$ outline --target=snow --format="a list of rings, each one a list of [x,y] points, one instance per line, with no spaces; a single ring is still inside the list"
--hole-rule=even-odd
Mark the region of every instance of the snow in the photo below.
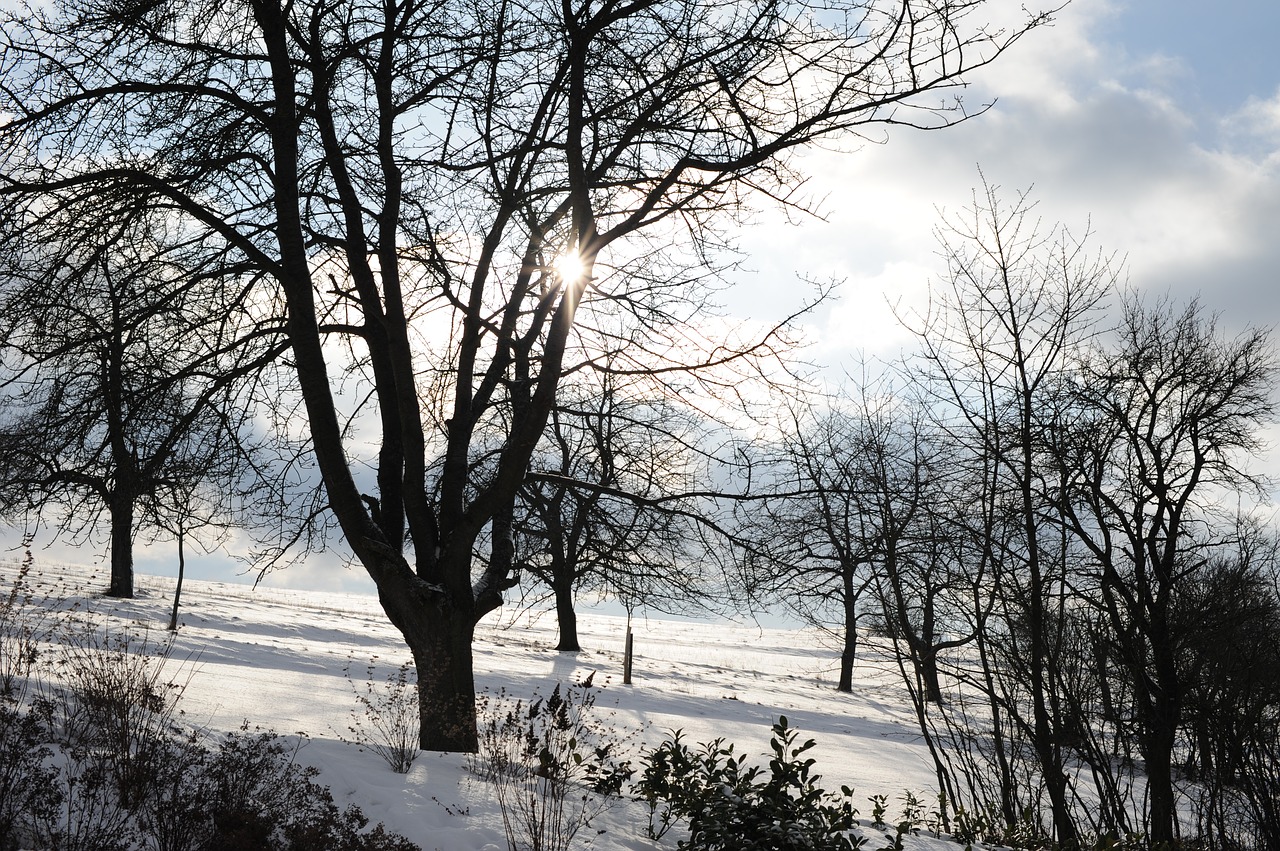
[[[633,742],[654,745],[678,728],[692,744],[722,737],[764,762],[772,725],[780,715],[818,746],[811,752],[826,789],[852,785],[864,825],[869,825],[872,794],[888,796],[890,821],[905,790],[932,802],[933,773],[893,659],[870,639],[863,640],[852,695],[835,691],[837,652],[825,646],[822,632],[812,629],[766,629],[750,624],[636,620],[634,685],[620,685],[625,618],[586,612],[579,614],[581,653],[556,653],[554,617],[498,611],[477,627],[475,661],[478,689],[520,698],[549,694],[557,683],[573,684],[593,671],[597,713]],[[380,757],[349,743],[352,712],[357,707],[352,681],[363,687],[366,666],[373,657],[389,671],[408,659],[406,648],[372,596],[259,587],[188,579],[184,585],[179,630],[170,659],[171,675],[187,683],[179,705],[188,721],[216,732],[252,727],[308,736],[299,759],[320,769],[319,782],[330,787],[338,804],[356,803],[374,824],[380,822],[430,851],[488,851],[506,848],[500,811],[489,785],[467,770],[465,756],[422,753],[406,775],[394,774]],[[173,579],[138,575],[136,600],[112,600],[99,595],[102,579],[74,569],[47,569],[43,582],[57,584],[109,629],[130,629],[162,642],[172,601]],[[672,848],[674,836],[656,844],[644,837],[647,809],[626,799],[595,820],[576,846],[603,849]],[[867,826],[868,849],[884,845],[884,832]],[[908,847],[951,847],[921,834]],[[7,586],[14,568],[0,566],[0,577]]]

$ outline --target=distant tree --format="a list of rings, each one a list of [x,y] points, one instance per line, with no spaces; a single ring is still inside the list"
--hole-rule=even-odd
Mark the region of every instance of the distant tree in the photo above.
[[[958,521],[969,508],[964,479],[945,469],[956,460],[945,436],[935,428],[926,411],[904,398],[876,413],[872,440],[864,444],[865,488],[881,536],[874,585],[888,635],[903,647],[918,682],[916,688],[924,702],[942,703],[940,654],[971,644],[976,634],[973,623],[958,613],[975,576],[970,569],[974,553],[972,539],[964,523]]]
[[[705,471],[696,418],[669,400],[627,396],[640,388],[624,386],[620,377],[605,372],[570,384],[553,410],[543,443],[531,461],[531,472],[518,496],[515,527],[518,565],[553,595],[559,630],[558,651],[579,651],[574,596],[585,591],[603,599],[631,601],[646,609],[676,613],[710,608],[700,590],[711,556],[700,543],[697,499],[680,495],[698,490],[697,473]]]
[[[222,545],[233,531],[243,532],[250,541],[259,531],[263,517],[274,510],[263,496],[266,484],[261,477],[269,476],[274,480],[280,471],[267,467],[257,468],[267,461],[266,454],[247,442],[253,439],[252,410],[221,412],[224,427],[187,430],[155,488],[142,499],[139,528],[152,539],[169,538],[176,545],[177,575],[169,625],[169,631],[176,631],[186,570],[186,559],[191,541],[207,554]],[[174,401],[180,404],[185,400],[178,396]]]
[[[744,550],[746,581],[753,595],[766,602],[779,603],[801,619],[835,635],[841,646],[837,690],[851,692],[860,621],[866,610],[866,592],[876,584],[875,565],[882,559],[886,539],[896,536],[897,528],[882,529],[868,456],[876,442],[877,413],[794,404],[783,416],[775,443],[756,453],[764,456],[757,461],[757,499],[738,506],[740,537],[757,542]]]
[[[70,0],[54,9],[9,17],[4,26],[0,192],[21,229],[40,230],[51,193],[61,190],[84,215],[119,196],[152,198],[204,244],[223,251],[254,297],[235,311],[281,310],[328,509],[413,654],[418,673],[424,749],[476,749],[472,638],[477,619],[500,604],[515,562],[510,520],[529,462],[549,420],[573,327],[605,305],[654,341],[646,370],[680,363],[679,348],[663,349],[698,311],[673,311],[662,301],[674,292],[682,305],[701,307],[700,273],[723,245],[722,229],[755,198],[797,203],[787,154],[828,139],[833,144],[892,125],[942,127],[973,115],[948,97],[1048,16],[1036,13],[1005,31],[980,20],[987,4],[756,2],[465,3],[448,0],[375,4],[238,0],[214,5],[177,0],[104,8],[94,0]],[[420,384],[429,369],[448,373],[439,434],[427,430]],[[337,370],[349,367],[351,393],[370,404],[368,418],[343,426]],[[638,259],[662,248],[677,268],[668,276],[629,276]],[[492,551],[482,571],[473,576],[473,551],[487,529]],[[441,459],[434,482],[426,474],[433,458]]]
[[[1277,806],[1280,778],[1280,658],[1280,540],[1273,529],[1252,518],[1240,518],[1233,539],[1210,555],[1211,560],[1177,587],[1171,620],[1177,639],[1177,664],[1186,692],[1183,708],[1185,758],[1180,757],[1181,768],[1196,782],[1199,798],[1192,799],[1202,834],[1220,841],[1209,847],[1229,847],[1230,842],[1264,848],[1280,842],[1280,810]]]
[[[10,516],[29,516],[77,536],[95,536],[105,513],[110,539],[110,596],[133,596],[133,542],[141,527],[162,528],[189,510],[190,500],[169,498],[196,488],[214,489],[229,499],[246,485],[250,434],[245,383],[280,352],[278,329],[243,326],[224,312],[228,294],[217,279],[192,278],[183,262],[205,259],[161,243],[155,219],[137,210],[89,223],[62,220],[62,229],[39,234],[52,244],[10,239],[0,291],[0,384],[8,398],[0,423],[0,510]]]

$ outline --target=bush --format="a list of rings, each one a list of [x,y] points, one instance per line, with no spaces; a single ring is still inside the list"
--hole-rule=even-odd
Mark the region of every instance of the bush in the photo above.
[[[369,830],[367,817],[355,806],[340,810],[328,789],[315,782],[316,770],[297,761],[301,740],[292,744],[271,733],[249,732],[247,726],[214,742],[185,724],[177,705],[189,677],[173,677],[170,643],[150,644],[145,634],[103,635],[93,623],[66,621],[57,635],[43,628],[49,600],[32,603],[24,588],[24,572],[7,595],[0,597],[0,851],[29,847],[57,851],[415,851],[416,845],[377,826]],[[48,638],[60,639],[62,651],[36,653],[36,641]]]
[[[51,804],[24,814],[14,839],[29,838],[37,847],[71,851],[341,851],[418,851],[417,846],[405,838],[386,832],[380,824],[368,831],[368,820],[357,806],[339,809],[329,789],[315,782],[316,769],[297,762],[303,739],[291,743],[273,733],[243,730],[225,736],[213,746],[192,735],[182,738],[170,736],[148,745],[150,752],[167,757],[155,761],[156,770],[127,804],[112,773],[115,763],[100,750],[77,748],[67,750],[62,770],[55,772]]]
[[[148,793],[140,803],[136,817],[140,829],[148,837],[147,848],[156,851],[190,851],[201,848],[210,833],[208,815],[211,804],[207,791],[209,785],[207,778],[211,752],[199,735],[192,734],[186,737],[171,737],[164,740],[169,759],[157,762],[157,769],[148,786]]]
[[[31,557],[29,551],[5,595],[0,596],[0,697],[20,702],[25,699],[31,673],[39,658],[38,645],[47,635],[47,608],[35,604],[39,602],[27,583],[32,567]]]
[[[130,813],[121,801],[109,766],[92,753],[78,752],[66,760],[56,777],[58,807],[31,814],[29,818],[29,831],[38,848],[56,851],[131,851],[139,847],[133,840],[136,831],[131,828]]]
[[[203,821],[205,836],[197,848],[221,851],[412,851],[418,847],[402,837],[386,833],[379,824],[373,831],[363,832],[369,821],[355,805],[340,811],[328,788],[315,783],[316,768],[299,764],[296,757],[302,741],[291,745],[272,732],[242,732],[225,736],[217,750],[205,758],[197,785],[205,802],[194,814]],[[190,818],[190,800],[177,800],[175,816],[185,811]]]
[[[471,772],[493,784],[510,851],[565,851],[584,827],[610,806],[633,773],[629,762],[616,758],[624,741],[594,716],[595,697],[586,684],[562,690],[558,684],[549,697],[512,701],[502,692],[481,699],[480,752],[470,761]]]
[[[344,674],[354,691],[357,705],[351,712],[351,722],[348,728],[355,744],[382,757],[395,773],[407,773],[418,755],[420,720],[416,678],[410,663],[402,664],[380,681],[376,677],[376,656],[367,665],[365,678],[362,684],[352,678],[350,661],[344,668]],[[339,739],[346,743],[347,739],[339,734]]]
[[[38,645],[47,635],[47,608],[40,606],[28,583],[32,563],[29,551],[7,591],[0,595],[0,851],[16,848],[28,837],[35,819],[54,819],[62,803],[57,770],[49,764],[54,751],[48,746],[53,739],[49,705],[32,697],[31,689],[33,674],[40,659]]]
[[[866,841],[850,834],[857,825],[851,789],[843,786],[841,796],[830,795],[817,785],[819,776],[811,772],[814,760],[804,755],[816,745],[813,739],[796,745],[797,730],[789,728],[785,715],[773,727],[768,771],[748,763],[745,754],[735,754],[734,746],[720,739],[693,749],[684,743],[680,732],[643,756],[642,774],[636,790],[650,808],[649,837],[659,839],[681,820],[687,822],[690,836],[677,847],[697,851],[850,851],[861,847]]]
[[[53,819],[63,801],[57,785],[58,771],[47,763],[53,752],[46,743],[51,739],[49,727],[40,713],[20,705],[11,698],[0,696],[0,851],[18,848],[34,820]]]
[[[62,638],[63,646],[54,663],[63,686],[57,693],[46,687],[52,698],[47,702],[56,707],[62,741],[71,754],[81,763],[100,763],[116,786],[120,802],[132,811],[149,792],[149,786],[171,757],[171,743],[185,735],[177,705],[192,672],[180,670],[174,676],[171,638],[155,645],[146,634],[117,633],[113,635],[101,633],[90,623],[74,627],[69,624]]]

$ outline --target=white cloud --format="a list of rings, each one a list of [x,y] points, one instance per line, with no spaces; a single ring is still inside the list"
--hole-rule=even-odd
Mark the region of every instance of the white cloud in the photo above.
[[[1083,2],[1066,7],[1057,26],[1035,32],[982,75],[973,95],[1000,98],[990,112],[962,126],[935,133],[896,132],[886,146],[870,146],[851,154],[816,153],[802,160],[817,195],[826,194],[826,222],[789,229],[772,219],[747,235],[754,265],[774,277],[795,273],[848,280],[844,298],[822,331],[823,356],[835,357],[838,349],[895,348],[901,337],[883,328],[885,296],[922,299],[929,275],[939,270],[932,233],[941,207],[953,211],[967,204],[980,167],[988,180],[1010,192],[1031,188],[1045,222],[1062,222],[1077,233],[1092,226],[1095,246],[1127,257],[1132,283],[1185,298],[1200,293],[1209,310],[1222,310],[1226,323],[1271,323],[1280,318],[1280,290],[1272,270],[1280,268],[1280,161],[1280,97],[1249,101],[1227,120],[1250,130],[1250,145],[1234,144],[1179,100],[1185,68],[1172,56],[1134,56],[1093,36],[1097,25],[1112,10],[1108,4]]]
[[[1240,108],[1224,118],[1222,124],[1223,133],[1228,138],[1247,144],[1251,142],[1269,148],[1268,152],[1273,158],[1280,147],[1280,87],[1268,98],[1249,97]]]
[[[911,322],[913,312],[925,299],[932,270],[926,265],[909,261],[895,261],[887,264],[874,275],[852,273],[846,281],[841,300],[827,312],[820,327],[814,334],[816,341],[813,356],[823,360],[838,359],[853,352],[887,356],[913,346],[916,337],[898,318]]]
[[[969,97],[975,103],[998,98],[990,112],[958,127],[931,133],[895,131],[886,145],[869,145],[851,154],[816,152],[800,160],[827,220],[789,228],[778,214],[767,214],[742,240],[758,273],[730,294],[730,308],[761,318],[777,314],[778,293],[797,286],[796,275],[845,280],[841,301],[813,323],[818,346],[807,354],[832,365],[833,372],[853,366],[859,356],[892,357],[911,341],[885,307],[886,298],[899,300],[903,310],[923,306],[929,281],[942,271],[933,234],[941,208],[953,212],[967,205],[980,174],[1010,193],[1030,188],[1046,225],[1061,222],[1077,234],[1092,228],[1092,245],[1125,258],[1131,285],[1183,300],[1199,296],[1206,309],[1220,313],[1225,330],[1280,324],[1280,109],[1280,89],[1268,98],[1207,105],[1198,99],[1191,69],[1181,58],[1164,53],[1137,54],[1098,35],[1114,7],[1110,3],[1079,0],[1064,9],[1056,26],[1035,32],[978,78]],[[772,301],[758,298],[761,276],[768,280]]]

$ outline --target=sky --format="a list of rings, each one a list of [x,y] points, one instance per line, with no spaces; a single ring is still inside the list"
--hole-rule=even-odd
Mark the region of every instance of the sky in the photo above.
[[[1280,29],[1280,4],[1270,0],[1219,0],[1212,5],[1188,0],[1075,0],[1057,14],[1054,25],[1037,30],[973,79],[965,100],[972,105],[995,101],[985,114],[960,126],[934,133],[896,130],[885,143],[846,153],[811,152],[801,162],[824,217],[789,226],[779,212],[763,211],[741,235],[750,252],[723,301],[732,317],[762,321],[779,319],[809,291],[801,278],[843,280],[839,302],[812,319],[810,357],[837,370],[859,357],[891,357],[910,341],[894,320],[890,303],[906,311],[920,304],[940,269],[933,232],[941,212],[963,208],[983,176],[1009,193],[1030,189],[1045,223],[1061,222],[1077,233],[1092,228],[1092,246],[1122,257],[1132,286],[1181,300],[1197,296],[1227,329],[1275,325],[1280,316],[1280,59],[1274,52]],[[272,583],[331,590],[368,588],[367,579],[324,558],[272,578]],[[174,570],[170,546],[139,552],[139,570],[166,574]],[[195,555],[189,563],[193,576],[231,578],[225,559]],[[83,562],[97,553],[58,547],[49,556]],[[1280,474],[1280,447],[1267,457],[1266,469]],[[1272,443],[1280,446],[1280,430],[1273,430]]]
[[[810,193],[823,197],[822,218],[790,227],[781,215],[764,213],[743,238],[753,254],[729,297],[730,310],[744,316],[780,316],[808,290],[801,278],[842,281],[839,302],[810,320],[811,359],[832,374],[854,373],[861,360],[892,359],[913,347],[913,338],[894,317],[922,309],[943,268],[934,231],[944,215],[959,212],[985,177],[1007,202],[1028,189],[1045,228],[1059,222],[1123,264],[1122,280],[1149,298],[1167,297],[1179,305],[1195,297],[1231,336],[1251,326],[1274,330],[1280,319],[1280,58],[1274,47],[1280,32],[1280,4],[1269,0],[1194,3],[1189,0],[1074,0],[1056,15],[1054,25],[1036,30],[972,80],[965,102],[992,105],[980,118],[940,132],[894,131],[885,142],[848,153],[809,156]],[[1271,426],[1256,470],[1280,483],[1280,427]],[[1280,501],[1280,488],[1271,485],[1271,502]]]
[[[1273,46],[1280,29],[1280,4],[1260,1],[1212,4],[1142,0],[1075,0],[1057,15],[1054,25],[1033,32],[975,79],[965,98],[973,106],[995,100],[987,114],[941,133],[894,131],[886,142],[848,154],[809,156],[812,193],[826,196],[823,220],[788,228],[777,215],[763,215],[748,237],[755,274],[742,276],[732,306],[739,311],[749,298],[776,311],[797,298],[797,275],[844,280],[842,301],[814,329],[823,361],[839,360],[855,350],[888,357],[909,340],[892,319],[887,302],[916,306],[940,270],[933,233],[941,212],[963,208],[983,175],[1007,196],[1029,188],[1045,223],[1061,222],[1077,233],[1092,228],[1091,245],[1124,258],[1131,285],[1181,300],[1196,296],[1229,327],[1271,326],[1280,315],[1280,63]]]

